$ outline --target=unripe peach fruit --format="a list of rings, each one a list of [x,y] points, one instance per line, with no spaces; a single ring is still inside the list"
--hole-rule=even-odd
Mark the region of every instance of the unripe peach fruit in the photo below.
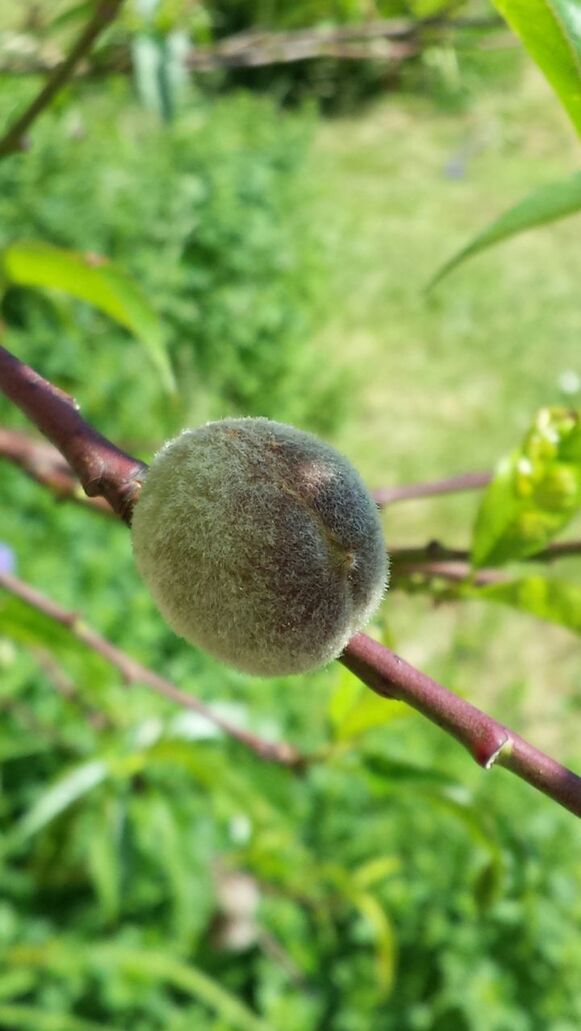
[[[309,433],[263,418],[229,418],[185,431],[164,445],[151,464],[133,515],[132,536],[137,565],[167,623],[181,636],[239,670],[260,675],[280,675],[304,672],[329,662],[339,655],[352,635],[370,619],[384,594],[387,577],[387,559],[377,507],[354,468],[341,454]]]

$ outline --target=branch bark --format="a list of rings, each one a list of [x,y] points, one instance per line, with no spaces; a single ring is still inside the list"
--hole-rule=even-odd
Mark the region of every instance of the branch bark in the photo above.
[[[57,448],[78,476],[84,490],[89,497],[104,497],[122,520],[129,523],[133,505],[139,493],[141,481],[147,466],[118,448],[89,425],[81,416],[74,399],[46,380],[4,348],[0,346],[0,388]]]
[[[90,50],[98,37],[116,17],[124,0],[103,0],[97,7],[93,16],[84,28],[70,52],[63,62],[53,69],[46,83],[24,112],[19,116],[0,139],[0,160],[26,148],[26,133],[36,119],[70,78],[81,60]]]
[[[50,490],[58,500],[69,500],[112,517],[116,517],[114,511],[104,497],[97,496],[90,498],[83,492],[79,482],[57,449],[46,442],[38,441],[21,431],[0,427],[0,457],[6,459],[24,471],[31,479]]]
[[[340,660],[378,695],[404,701],[461,742],[481,766],[501,765],[576,815],[581,817],[581,777],[538,750],[516,734],[407,663],[385,647],[362,634],[356,634]],[[4,350],[0,348],[0,387],[53,442],[78,473],[85,489],[93,496],[104,493],[119,515],[128,523],[137,494],[136,484],[146,467],[118,449],[86,423],[66,395]],[[166,697],[199,711],[201,703],[147,670],[148,685]],[[99,646],[131,676],[135,669],[132,662],[107,641]],[[54,618],[80,632],[74,616],[54,607]],[[95,632],[81,627],[84,643],[94,642]],[[14,580],[3,573],[3,582],[14,589]],[[25,586],[29,597],[32,589]],[[291,765],[301,762],[294,758]]]
[[[372,492],[374,499],[379,507],[386,507],[394,503],[402,501],[479,489],[487,486],[492,477],[492,473],[483,471],[484,472],[470,472],[456,476],[438,480],[411,484],[379,488]]]

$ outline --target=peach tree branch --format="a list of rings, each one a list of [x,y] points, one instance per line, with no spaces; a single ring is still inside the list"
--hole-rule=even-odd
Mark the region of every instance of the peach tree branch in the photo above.
[[[122,520],[129,523],[132,508],[140,489],[140,483],[146,469],[145,465],[120,449],[90,426],[82,417],[74,400],[58,388],[43,378],[4,348],[0,346],[0,388],[57,448],[77,475],[86,494],[90,497],[104,497]]]
[[[22,431],[0,427],[0,458],[4,458],[23,470],[32,480],[50,490],[58,500],[69,500],[98,511],[111,517],[115,517],[115,513],[104,497],[97,496],[90,498],[83,492],[78,481],[58,450],[46,442],[36,440]]]
[[[518,735],[406,662],[387,648],[362,634],[356,634],[346,649],[340,660],[369,687],[379,695],[404,701],[461,742],[480,766],[501,765],[576,815],[581,817],[581,777],[538,750]],[[55,445],[74,468],[89,496],[105,496],[119,516],[128,524],[146,467],[119,449],[85,422],[69,397],[4,350],[0,348],[0,387]],[[177,702],[199,710],[200,703],[171,685],[161,690],[158,675],[149,673],[150,686]],[[71,615],[64,613],[65,624],[71,621]],[[107,650],[114,647],[107,642]]]
[[[492,477],[491,472],[470,472],[443,479],[415,484],[401,485],[379,488],[373,491],[372,495],[379,507],[386,507],[397,502],[434,496],[480,489],[488,485]]]
[[[581,817],[581,777],[542,752],[511,730],[415,668],[385,647],[363,634],[356,634],[340,660],[378,695],[403,701],[425,716],[463,744],[478,764],[487,769],[495,765],[503,766],[576,815]]]

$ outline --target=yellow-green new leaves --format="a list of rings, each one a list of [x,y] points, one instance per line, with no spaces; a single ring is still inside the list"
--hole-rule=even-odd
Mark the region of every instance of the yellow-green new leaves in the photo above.
[[[480,588],[473,588],[473,596],[507,605],[581,634],[581,588],[579,584],[560,579],[536,574]]]
[[[160,320],[146,297],[137,286],[123,271],[101,256],[70,251],[39,242],[14,242],[5,249],[1,256],[3,278],[10,284],[60,290],[99,309],[136,336],[143,343],[167,390],[175,389],[173,375],[165,348],[163,329]]]
[[[569,521],[581,505],[581,413],[555,408],[541,410],[521,447],[502,460],[483,498],[476,520],[472,551],[473,566],[496,565],[531,556],[543,548]]]
[[[364,687],[356,676],[347,669],[341,667],[336,687],[329,704],[328,714],[335,742],[345,742],[355,740],[372,729],[385,726],[393,721],[409,714],[409,710],[402,703],[395,700],[388,700],[375,694]]]
[[[581,136],[581,8],[579,0],[493,0],[496,7],[522,41],[531,56],[539,66],[556,93]]]

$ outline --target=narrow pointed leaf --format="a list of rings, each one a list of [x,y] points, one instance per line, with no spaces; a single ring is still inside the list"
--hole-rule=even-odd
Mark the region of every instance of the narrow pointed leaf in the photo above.
[[[570,177],[546,185],[536,190],[505,212],[479,233],[438,270],[426,288],[431,289],[449,273],[467,259],[491,246],[520,233],[574,214],[581,212],[581,173],[576,173]]]
[[[578,0],[493,0],[496,7],[519,37],[532,58],[541,69],[562,103],[577,131],[581,136],[581,9]]]
[[[92,790],[107,777],[109,770],[108,764],[100,760],[95,760],[76,767],[44,792],[20,822],[17,832],[22,839],[37,832],[66,810],[69,806]]]

